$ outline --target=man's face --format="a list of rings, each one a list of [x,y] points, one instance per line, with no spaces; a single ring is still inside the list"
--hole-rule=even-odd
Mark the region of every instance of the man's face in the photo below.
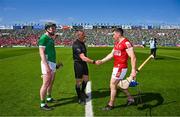
[[[119,32],[114,31],[113,33],[113,37],[115,41],[119,39],[121,35],[120,34]]]
[[[56,27],[53,26],[53,27],[48,28],[47,31],[52,34],[55,34],[56,30]]]
[[[84,32],[78,32],[79,34],[79,40],[80,38],[83,42],[84,41],[86,36]]]

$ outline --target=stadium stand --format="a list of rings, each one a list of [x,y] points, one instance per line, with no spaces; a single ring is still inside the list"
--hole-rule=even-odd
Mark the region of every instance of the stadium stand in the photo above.
[[[149,26],[146,28],[135,26],[130,27],[130,26],[126,27],[122,26],[85,26],[84,31],[85,29],[85,31],[87,35],[86,44],[90,46],[108,46],[113,45],[112,32],[113,28],[119,27],[123,27],[125,31],[125,37],[129,38],[133,44],[137,46],[141,46],[142,40],[143,40],[148,44],[150,38],[157,38],[158,44],[158,45],[163,46],[179,46],[180,44],[180,28],[174,29],[173,27],[172,29],[166,28],[161,29],[161,27],[158,28],[156,27]],[[43,32],[44,34],[43,27],[44,26],[35,25],[33,29],[33,26],[13,26],[13,29],[0,29],[0,47],[25,46],[28,47],[34,46],[37,46],[37,41],[39,37]],[[79,28],[83,29],[83,26],[60,26],[57,30],[57,34],[59,35],[55,41],[56,46],[71,46],[72,43],[74,39],[74,31],[78,28]]]

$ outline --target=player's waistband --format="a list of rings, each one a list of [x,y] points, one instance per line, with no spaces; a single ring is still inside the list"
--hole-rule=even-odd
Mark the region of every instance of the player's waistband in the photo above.
[[[114,64],[113,68],[114,67],[121,68],[127,68],[127,64]]]

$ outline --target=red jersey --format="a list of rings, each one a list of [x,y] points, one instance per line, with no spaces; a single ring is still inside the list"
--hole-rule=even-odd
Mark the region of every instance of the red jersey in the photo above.
[[[115,42],[114,45],[114,51],[113,55],[114,59],[114,67],[125,68],[127,68],[128,56],[127,51],[126,53],[126,49],[132,47],[132,45],[126,37],[125,39],[124,39],[120,42]]]

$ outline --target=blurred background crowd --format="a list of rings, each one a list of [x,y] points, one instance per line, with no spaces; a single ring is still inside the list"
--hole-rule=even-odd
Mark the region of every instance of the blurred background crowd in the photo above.
[[[90,46],[109,46],[113,45],[112,30],[115,28],[111,27],[95,27],[83,28],[81,25],[80,27],[76,26],[63,26],[65,27],[57,28],[57,35],[58,35],[55,41],[56,46],[71,46],[72,42],[75,40],[74,31],[79,28],[85,30],[86,34],[86,44]],[[152,38],[156,38],[159,46],[179,46],[180,44],[180,29],[162,29],[152,28],[148,29],[136,28],[124,28],[124,36],[128,38],[133,44],[133,45],[140,46],[144,43],[146,44],[144,45],[148,45],[149,40]],[[42,28],[32,29],[34,28],[24,27],[26,28],[0,29],[0,47],[24,46],[30,47],[35,46],[37,46],[37,41],[42,33],[44,33],[44,29]]]

